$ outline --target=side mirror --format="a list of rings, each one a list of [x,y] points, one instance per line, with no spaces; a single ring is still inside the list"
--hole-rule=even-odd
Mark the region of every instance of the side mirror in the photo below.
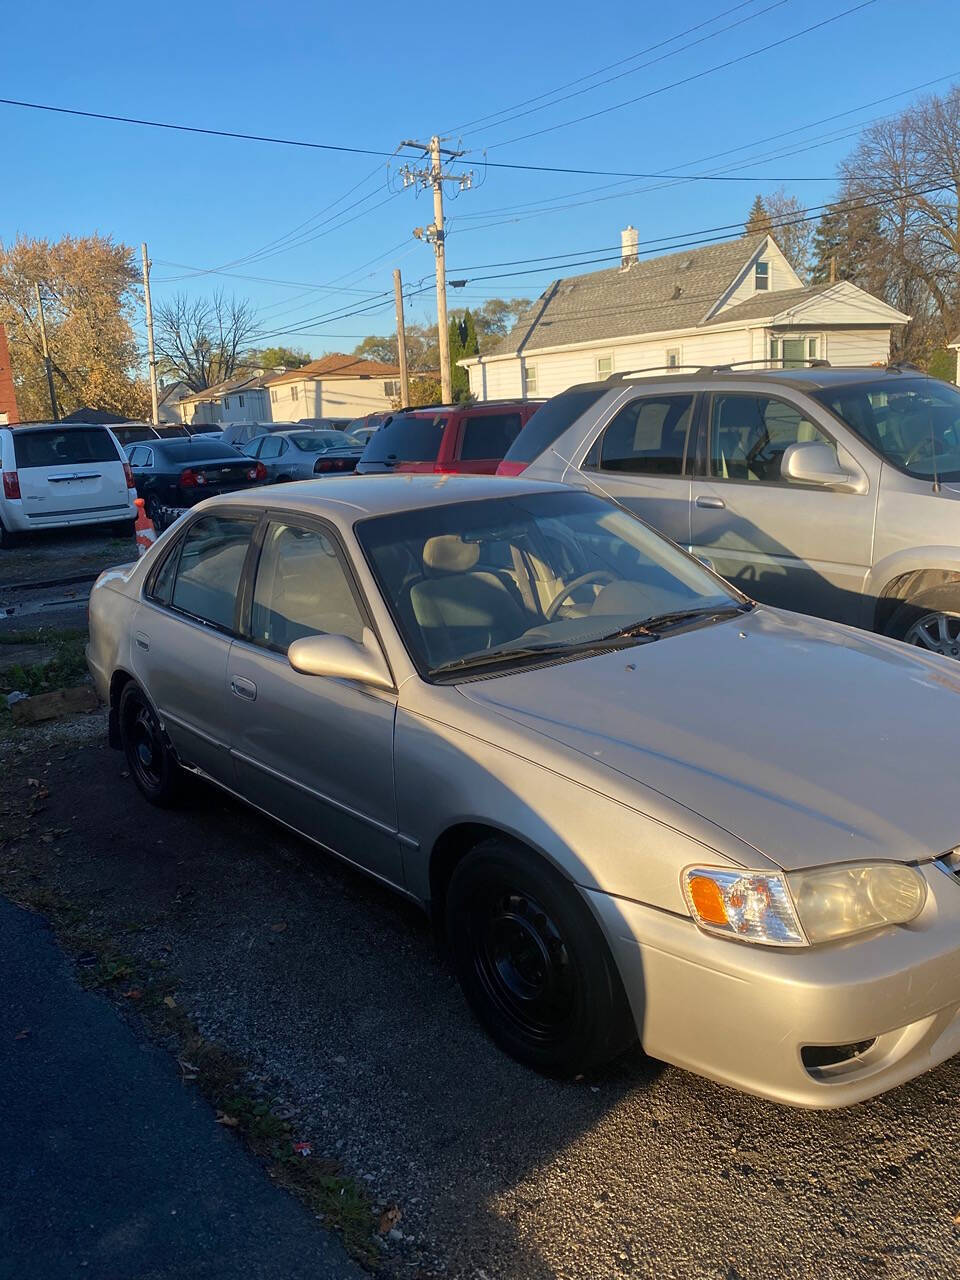
[[[370,686],[393,690],[394,683],[376,637],[370,628],[364,627],[362,644],[341,635],[323,634],[308,636],[293,642],[288,648],[288,660],[292,668],[303,674],[353,680]]]
[[[786,480],[825,487],[840,491],[857,492],[862,490],[862,481],[860,476],[847,470],[841,465],[834,447],[817,441],[801,441],[788,446],[783,455],[781,463],[781,477]]]

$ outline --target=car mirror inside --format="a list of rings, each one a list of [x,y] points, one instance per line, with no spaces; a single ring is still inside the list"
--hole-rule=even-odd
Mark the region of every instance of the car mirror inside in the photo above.
[[[295,670],[308,675],[347,679],[380,688],[393,689],[394,684],[378,642],[372,631],[365,626],[361,644],[343,635],[321,634],[304,637],[291,643],[288,652],[288,661]]]
[[[859,491],[861,487],[861,478],[844,468],[838,459],[835,448],[828,444],[814,441],[802,441],[790,445],[783,454],[781,465],[781,475],[784,480],[848,491]]]

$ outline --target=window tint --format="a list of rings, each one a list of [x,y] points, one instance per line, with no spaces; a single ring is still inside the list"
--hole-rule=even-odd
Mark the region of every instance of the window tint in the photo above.
[[[169,603],[179,550],[178,546],[174,546],[163,560],[148,587],[146,594],[152,599],[165,604]]]
[[[434,461],[437,457],[443,433],[448,421],[448,414],[440,414],[427,417],[415,417],[411,415],[396,415],[369,440],[363,456],[363,462],[406,461]]]
[[[489,459],[501,459],[516,438],[521,428],[521,418],[519,413],[507,413],[503,414],[484,414],[469,418],[464,423],[460,456],[462,460]]]
[[[315,634],[337,634],[361,641],[363,622],[350,585],[332,542],[319,531],[272,522],[268,527],[260,557],[255,585],[251,625],[253,640],[285,651],[294,640]]]
[[[142,466],[146,464],[148,453],[147,447],[141,445],[137,445],[128,450],[128,459],[131,466]]]
[[[13,430],[13,436],[17,469],[91,463],[114,462],[121,460],[117,446],[104,428],[71,428],[58,430]]]
[[[600,469],[615,472],[678,476],[682,474],[685,443],[690,422],[693,402],[693,395],[639,398],[624,406],[607,427],[601,439],[599,462]],[[597,466],[596,454],[592,451],[588,465]]]
[[[519,434],[507,453],[506,460],[521,463],[530,463],[548,448],[603,396],[609,394],[610,388],[606,386],[576,388],[558,395],[539,408]]]
[[[197,521],[186,534],[172,597],[172,606],[225,629],[232,630],[236,597],[253,524],[250,520],[209,515]]]
[[[718,478],[771,483],[795,483],[781,477],[781,464],[784,452],[790,445],[800,442],[816,442],[836,446],[805,417],[799,408],[768,397],[737,394],[720,394],[713,397],[710,424],[712,474]]]

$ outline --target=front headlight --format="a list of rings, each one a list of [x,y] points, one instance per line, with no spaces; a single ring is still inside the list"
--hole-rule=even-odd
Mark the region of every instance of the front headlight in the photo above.
[[[860,863],[789,873],[765,873],[706,867],[689,867],[682,874],[683,891],[693,919],[705,931],[766,945],[803,946],[854,935],[886,925],[910,923],[921,911],[926,898],[926,881],[915,868],[893,863],[867,864]]]

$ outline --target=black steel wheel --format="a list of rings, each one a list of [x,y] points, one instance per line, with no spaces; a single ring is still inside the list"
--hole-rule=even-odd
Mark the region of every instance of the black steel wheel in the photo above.
[[[125,687],[120,698],[119,717],[121,741],[131,774],[143,795],[152,803],[162,807],[169,807],[178,802],[182,793],[184,776],[148,699],[138,685],[131,681]]]
[[[445,903],[447,936],[461,985],[472,1009],[492,1038],[516,1059],[548,1074],[571,1075],[614,1056],[636,1039],[636,1028],[616,969],[602,933],[576,888],[529,848],[492,839],[475,847],[454,869]]]

